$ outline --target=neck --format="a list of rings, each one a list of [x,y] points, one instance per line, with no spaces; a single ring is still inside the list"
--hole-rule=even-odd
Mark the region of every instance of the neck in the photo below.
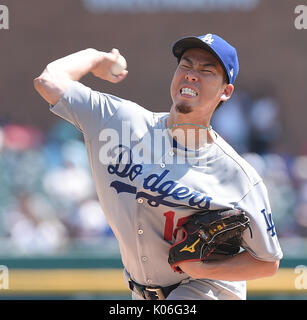
[[[186,114],[181,114],[177,112],[172,108],[170,113],[167,119],[167,128],[169,128],[169,132],[178,143],[189,149],[198,149],[204,146],[213,142],[214,140],[213,134],[210,126],[210,122],[211,116],[207,115],[203,115],[201,116],[197,115],[193,115],[193,112]]]

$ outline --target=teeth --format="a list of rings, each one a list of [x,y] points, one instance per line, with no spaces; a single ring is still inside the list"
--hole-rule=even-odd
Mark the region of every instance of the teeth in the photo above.
[[[181,91],[182,94],[186,94],[192,96],[197,96],[197,93],[193,90],[189,88],[182,88]]]

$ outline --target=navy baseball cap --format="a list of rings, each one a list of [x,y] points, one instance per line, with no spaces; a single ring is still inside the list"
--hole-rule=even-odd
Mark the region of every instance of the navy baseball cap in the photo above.
[[[172,51],[175,57],[177,57],[178,61],[179,62],[183,54],[187,49],[196,48],[201,48],[206,50],[213,54],[216,57],[223,67],[228,78],[228,83],[233,84],[237,76],[239,69],[239,64],[236,49],[232,46],[226,41],[220,37],[214,34],[207,34],[197,37],[193,36],[180,39],[173,45]]]

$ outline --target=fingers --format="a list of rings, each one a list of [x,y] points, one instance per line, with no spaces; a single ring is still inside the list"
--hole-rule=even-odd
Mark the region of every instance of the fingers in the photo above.
[[[183,239],[185,234],[185,233],[182,227],[178,227],[180,228],[176,228],[174,231],[174,235],[176,243],[177,242]]]
[[[111,77],[110,81],[114,83],[117,83],[123,80],[127,76],[128,72],[127,70],[123,70],[123,72],[119,75],[111,75]]]
[[[121,74],[117,75],[113,75],[111,72],[111,67],[116,61],[120,55],[119,49],[113,48],[110,52],[104,53],[104,58],[102,61],[92,72],[95,76],[108,81],[112,83],[117,83],[121,81],[126,78],[128,72],[127,70],[123,70]]]
[[[114,48],[111,50],[111,52],[114,56],[115,60],[120,56],[120,53],[118,49]]]
[[[176,237],[176,241],[182,240],[184,237],[184,232],[182,228],[180,228],[177,232]]]
[[[119,54],[119,50],[116,48],[112,48],[111,52],[115,54]]]
[[[127,76],[128,72],[127,70],[123,70],[122,74],[116,75],[111,74],[111,78],[108,80],[113,83],[117,83],[123,80]],[[115,62],[120,55],[120,54],[119,50],[116,48],[112,48],[111,53],[113,56],[114,60],[112,59]]]

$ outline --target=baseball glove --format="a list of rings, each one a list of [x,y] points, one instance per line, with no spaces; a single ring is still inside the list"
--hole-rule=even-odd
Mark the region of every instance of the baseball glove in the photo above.
[[[240,250],[243,231],[248,228],[251,230],[249,224],[249,219],[243,211],[237,209],[225,210],[221,210],[207,211],[191,215],[183,225],[182,227],[184,235],[184,238],[171,246],[169,250],[169,257],[168,261],[174,271],[182,273],[181,269],[176,264],[182,261],[191,261],[218,260],[225,259],[225,257],[237,254]]]

